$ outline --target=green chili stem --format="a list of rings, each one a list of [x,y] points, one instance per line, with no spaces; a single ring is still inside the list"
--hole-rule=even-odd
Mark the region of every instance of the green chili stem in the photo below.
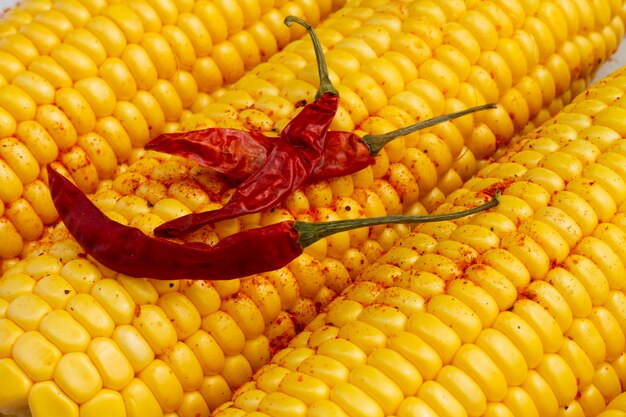
[[[303,249],[321,239],[340,232],[347,231],[362,227],[366,227],[387,224],[403,224],[422,223],[453,220],[480,212],[496,206],[499,202],[500,191],[496,191],[494,197],[487,203],[465,210],[456,212],[419,216],[407,216],[401,215],[333,221],[329,222],[315,223],[296,221],[293,227],[298,231],[299,235],[298,242]]]
[[[285,25],[290,26],[294,22],[306,28],[311,38],[315,51],[320,81],[320,86],[315,98],[317,99],[326,93],[331,93],[338,96],[338,92],[330,80],[327,64],[324,55],[322,46],[312,26],[304,20],[296,16],[290,15],[285,18],[284,21]]]
[[[376,135],[366,135],[361,139],[368,147],[370,151],[370,155],[374,156],[378,154],[383,147],[389,142],[397,138],[414,132],[423,129],[427,128],[446,121],[464,116],[468,114],[483,110],[492,109],[497,107],[497,103],[488,103],[490,104],[481,105],[456,112],[439,116],[408,126],[387,133]]]

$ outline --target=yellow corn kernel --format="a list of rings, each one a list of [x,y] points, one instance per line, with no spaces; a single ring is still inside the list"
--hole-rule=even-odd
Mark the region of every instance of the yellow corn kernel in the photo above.
[[[121,325],[115,329],[111,337],[113,341],[117,344],[124,355],[129,361],[135,372],[139,372],[154,359],[154,352],[144,337],[139,332],[137,329],[129,325]]]
[[[152,392],[159,403],[161,408],[166,412],[175,410],[181,404],[183,392],[182,387],[172,371],[163,361],[157,359],[152,362],[137,375],[141,379]]]
[[[17,86],[11,85],[0,86],[0,106],[11,114],[16,121],[32,120],[35,116],[36,107],[37,107],[36,103],[24,90]]]
[[[623,350],[622,346],[624,345],[624,335],[620,328],[616,318],[610,311],[602,307],[595,307],[592,312],[589,318],[598,330],[605,343],[606,348],[607,360],[615,360],[621,353],[620,349]]]
[[[562,331],[567,330],[572,323],[572,313],[565,299],[555,288],[543,281],[533,281],[527,288],[529,292],[533,297],[533,300],[540,304],[544,308],[552,315]]]
[[[23,143],[14,138],[6,138],[0,140],[0,155],[9,165],[24,184],[27,184],[35,180],[39,174],[39,164],[33,155]]]
[[[77,27],[70,31],[63,40],[66,43],[75,47],[87,55],[98,66],[107,58],[107,54],[103,44],[99,41],[97,37],[89,31],[81,27]]]
[[[17,410],[28,407],[27,402],[28,394],[33,385],[32,381],[29,378],[16,364],[11,358],[4,358],[0,360],[0,374],[7,385],[1,396],[3,403],[12,409]]]
[[[164,350],[175,342],[176,338],[176,332],[173,326],[163,310],[157,306],[151,305],[141,305],[133,320],[133,326],[137,328],[146,339],[156,354],[161,354]]]
[[[68,282],[61,276],[55,273],[52,273],[40,279],[34,287],[33,292],[38,295],[55,309],[64,309],[68,300],[76,294],[76,292]]]
[[[123,398],[126,405],[126,412],[129,417],[150,416],[156,416],[163,415],[163,411],[155,395],[147,385],[145,382],[138,378],[134,378],[121,392]]]
[[[160,296],[157,305],[162,308],[166,315],[169,317],[170,321],[174,326],[177,332],[179,339],[183,339],[189,336],[200,328],[201,319],[194,305],[184,296],[178,293],[171,293]]]
[[[106,338],[94,338],[89,345],[86,351],[87,354],[97,369],[102,379],[103,387],[115,390],[120,390],[132,380],[134,372],[130,362],[112,339]]]
[[[210,333],[215,339],[225,354],[236,354],[241,352],[244,346],[245,340],[245,336],[243,332],[232,317],[224,312],[218,311],[207,316],[202,319],[202,329]]]
[[[14,343],[12,357],[15,362],[29,377],[33,381],[44,381],[52,378],[56,366],[62,355],[61,351],[49,341],[40,333],[34,331],[29,331],[22,334]]]
[[[114,324],[110,317],[99,303],[91,296],[87,294],[78,294],[67,302],[66,309],[93,337],[101,336],[108,337],[112,334],[113,330]]]
[[[63,391],[74,401],[80,404],[94,396],[102,387],[102,380],[97,369],[86,354],[82,352],[72,352],[64,355],[59,361],[54,372],[54,380]]]
[[[20,60],[24,65],[28,65],[38,54],[37,48],[35,46],[27,37],[20,33],[15,33],[6,36],[0,40],[0,49],[11,54]]]
[[[34,384],[29,393],[28,400],[30,410],[35,416],[49,414],[51,409],[59,415],[75,417],[79,417],[79,409],[76,403],[53,381],[44,381]]]
[[[202,383],[203,373],[200,363],[189,346],[182,342],[177,342],[174,346],[159,357],[166,364],[172,369],[185,391],[193,391],[198,389]]]
[[[51,82],[50,82],[37,73],[29,71],[25,71],[17,75],[13,80],[12,85],[13,85],[21,89],[35,101],[35,103],[39,105],[44,104],[49,104],[54,101],[55,93],[55,89]]]
[[[51,307],[43,299],[36,295],[32,294],[23,294],[11,301],[6,311],[6,316],[25,330],[36,330],[39,326],[43,318],[51,311]]]
[[[120,417],[126,415],[126,408],[121,394],[117,391],[107,389],[103,389],[94,396],[91,399],[80,405],[80,416],[95,417],[104,413],[111,416]]]
[[[89,333],[68,313],[63,310],[53,310],[43,318],[39,329],[41,333],[57,346],[63,353],[85,351],[91,339]]]

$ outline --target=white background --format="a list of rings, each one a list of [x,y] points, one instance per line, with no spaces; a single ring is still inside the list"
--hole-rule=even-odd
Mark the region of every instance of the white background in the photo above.
[[[626,42],[622,42],[620,47],[618,51],[614,55],[611,60],[604,64],[602,68],[598,72],[595,79],[598,79],[609,74],[625,64],[626,66]],[[18,0],[0,0],[0,13],[5,9],[13,6],[18,3]]]

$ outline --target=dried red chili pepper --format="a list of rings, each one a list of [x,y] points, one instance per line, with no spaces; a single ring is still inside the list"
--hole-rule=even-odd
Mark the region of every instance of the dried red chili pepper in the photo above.
[[[259,132],[249,132],[228,128],[208,128],[194,131],[161,134],[146,144],[145,149],[154,150],[184,157],[192,160],[203,166],[222,173],[235,180],[244,180],[260,168],[267,159],[268,155],[276,144],[277,138],[273,137],[268,137]]]
[[[258,169],[276,143],[276,138],[270,138],[259,132],[249,132],[232,129],[209,128],[208,129],[186,132],[161,134],[147,144],[144,148],[190,158],[202,166],[210,168],[236,180],[245,179]],[[321,158],[306,182],[311,183],[354,173],[374,163],[373,157],[389,142],[401,136],[471,113],[496,107],[495,102],[470,108],[457,112],[432,118],[385,134],[358,136],[352,132],[338,131],[329,131],[326,135],[326,145]],[[237,146],[233,141],[241,142]]]
[[[52,199],[61,219],[70,233],[87,253],[105,266],[117,272],[137,277],[160,279],[197,279],[220,280],[239,278],[258,273],[268,272],[283,267],[302,253],[304,248],[318,240],[336,233],[362,227],[384,224],[401,224],[430,222],[457,219],[498,205],[498,193],[486,203],[468,210],[428,216],[389,216],[365,219],[346,220],[323,223],[309,223],[297,221],[286,221],[237,233],[223,239],[213,246],[197,242],[180,244],[166,239],[148,236],[138,229],[117,223],[106,216],[72,183],[48,165],[47,170]]]
[[[197,230],[204,225],[260,211],[277,205],[307,180],[322,157],[326,141],[326,133],[336,113],[338,105],[338,94],[330,80],[322,48],[311,26],[302,19],[289,15],[284,21],[288,26],[295,22],[304,26],[311,35],[316,55],[320,80],[320,85],[314,102],[307,105],[286,125],[268,156],[260,167],[240,184],[228,202],[220,209],[207,212],[195,213],[167,222],[155,230],[155,235],[173,237]]]

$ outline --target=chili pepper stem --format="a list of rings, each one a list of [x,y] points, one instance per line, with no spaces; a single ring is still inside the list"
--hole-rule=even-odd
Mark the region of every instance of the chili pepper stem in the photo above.
[[[427,128],[446,121],[464,116],[468,114],[483,110],[492,109],[497,107],[497,103],[490,103],[483,105],[477,106],[456,112],[439,116],[408,126],[387,133],[376,135],[366,135],[362,137],[362,141],[367,145],[370,151],[370,155],[374,156],[378,154],[387,143],[401,136],[407,135],[416,131]]]
[[[295,22],[304,27],[308,32],[311,38],[314,47],[320,81],[320,86],[315,98],[317,99],[326,93],[330,93],[334,95],[339,96],[338,92],[330,80],[327,64],[323,52],[323,48],[312,26],[304,20],[296,16],[290,15],[285,18],[284,21],[285,25],[290,26]]]
[[[298,242],[303,249],[321,239],[340,232],[347,231],[362,227],[375,226],[385,224],[411,224],[432,222],[453,220],[474,214],[497,206],[499,202],[500,191],[496,191],[492,199],[486,203],[466,210],[450,213],[437,214],[420,216],[408,216],[400,215],[358,219],[342,220],[319,223],[313,223],[296,221],[293,227],[299,232]]]

